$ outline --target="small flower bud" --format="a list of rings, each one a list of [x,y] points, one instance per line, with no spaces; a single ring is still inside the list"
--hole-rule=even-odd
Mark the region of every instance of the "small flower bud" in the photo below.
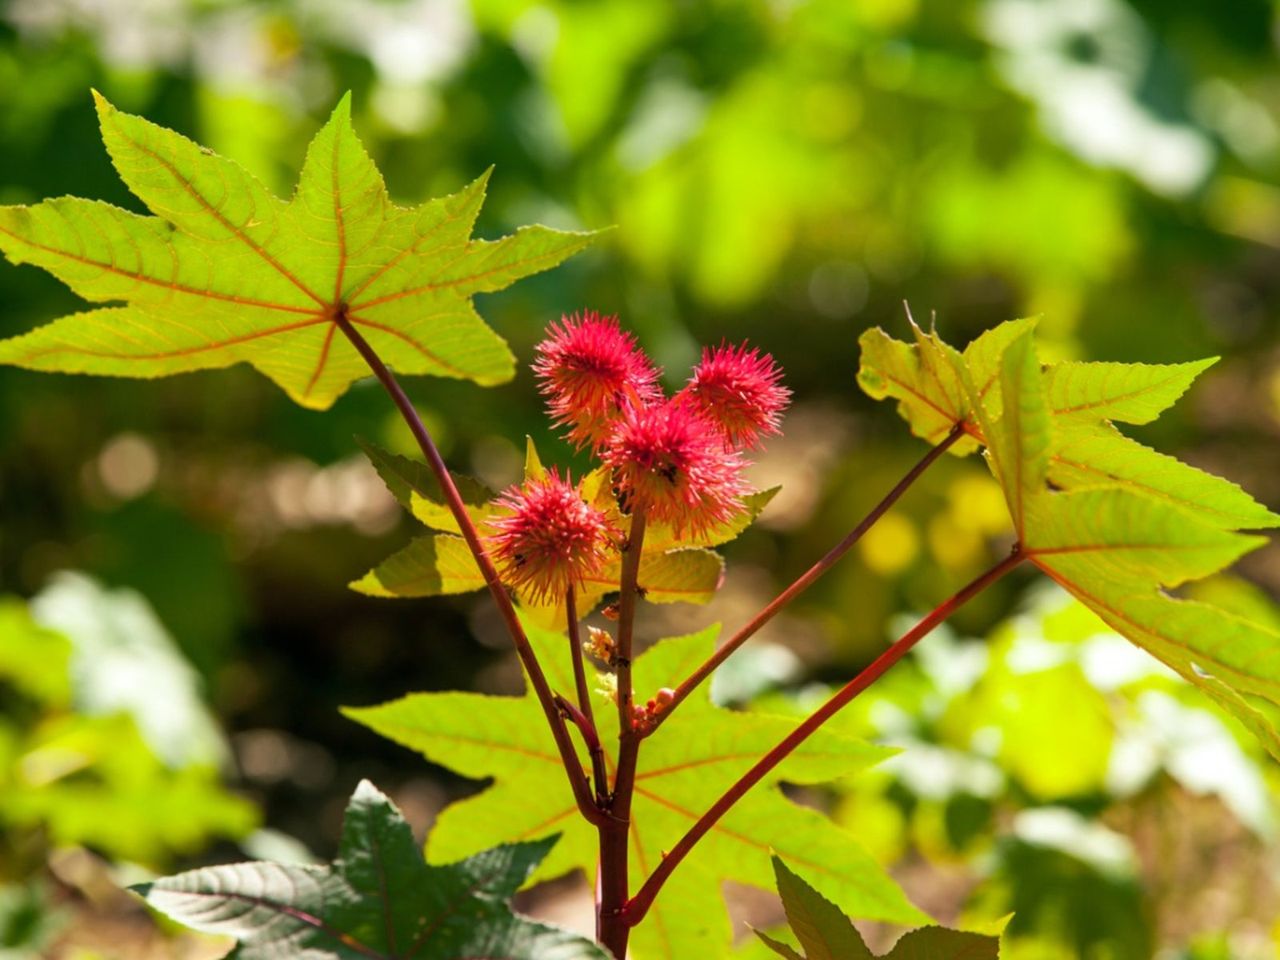
[[[596,692],[606,700],[616,705],[618,697],[617,680],[615,675],[610,673],[597,674],[597,679]]]
[[[588,626],[588,638],[583,644],[583,652],[601,662],[608,663],[612,661],[615,650],[615,644],[612,635],[607,631],[598,627]]]

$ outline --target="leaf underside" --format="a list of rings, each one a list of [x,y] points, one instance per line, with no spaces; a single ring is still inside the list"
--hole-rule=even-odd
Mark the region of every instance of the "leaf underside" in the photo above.
[[[348,96],[310,144],[294,197],[283,202],[240,166],[165,128],[119,111],[95,93],[103,140],[122,180],[154,216],[140,216],[100,202],[65,196],[32,206],[0,206],[0,249],[12,262],[39,265],[91,303],[124,303],[78,313],[0,343],[0,363],[48,371],[151,377],[248,362],[305,407],[327,409],[368,368],[339,331],[336,318],[343,316],[368,340],[387,364],[403,373],[465,378],[486,386],[510,379],[515,365],[506,344],[477,314],[470,299],[556,265],[591,242],[592,235],[531,226],[493,242],[470,237],[484,195],[487,173],[455,194],[406,209],[390,202],[382,177],[352,130]]]
[[[985,446],[987,461],[1002,487],[1026,558],[1092,609],[1114,629],[1161,660],[1233,714],[1280,759],[1280,740],[1275,721],[1280,714],[1280,632],[1204,603],[1176,599],[1168,591],[1217,572],[1268,541],[1239,531],[1280,526],[1280,518],[1232,483],[1148,448],[1122,434],[1114,423],[1148,423],[1179,398],[1211,361],[1176,364],[1065,363],[1042,367],[1036,358],[1030,321],[1016,321],[990,330],[960,353],[913,326],[916,344],[896,342],[877,329],[864,334],[860,384],[875,398],[893,398],[917,435],[936,442],[959,423],[967,436],[961,454]],[[956,382],[964,386],[961,397],[951,388]]]
[[[341,960],[460,960],[483,957],[489,960],[608,960],[608,954],[591,942],[564,930],[513,915],[507,902],[556,841],[507,844],[445,866],[427,866],[406,822],[388,799],[366,781],[360,784],[348,805],[338,857],[332,865],[322,867],[256,862],[201,868],[134,887],[154,908],[199,931],[235,937],[240,942],[234,956],[243,960],[284,960],[299,957]]]
[[[721,956],[733,937],[718,887],[725,878],[765,888],[771,887],[770,847],[808,871],[829,895],[857,906],[859,915],[912,925],[927,921],[851,835],[817,812],[793,804],[777,788],[778,782],[819,783],[855,772],[885,756],[885,751],[836,734],[819,732],[727,814],[674,873],[643,923],[633,931],[631,951],[636,960]],[[526,839],[560,831],[563,838],[534,876],[545,879],[574,869],[596,876],[597,831],[579,818],[553,743],[532,694],[517,698],[448,693],[414,695],[377,707],[349,709],[345,713],[379,733],[464,776],[494,781],[486,790],[443,811],[427,846],[431,860],[461,857],[500,839]],[[794,727],[790,719],[728,711],[712,705],[704,687],[692,695],[641,750],[633,808],[630,867],[633,890],[703,811],[762,754]],[[689,673],[714,648],[714,629],[688,637],[664,640],[636,659],[634,671],[638,702]],[[574,686],[565,636],[525,624],[553,688],[569,692]],[[617,738],[617,712],[607,703],[595,712],[603,743]]]

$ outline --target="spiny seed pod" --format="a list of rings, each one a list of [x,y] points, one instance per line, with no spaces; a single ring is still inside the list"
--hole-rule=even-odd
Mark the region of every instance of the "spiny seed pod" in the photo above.
[[[646,403],[661,396],[657,383],[658,371],[636,345],[633,337],[620,329],[616,319],[588,311],[584,314],[565,317],[549,328],[549,336],[538,345],[533,369],[540,382],[540,390],[546,398],[550,414],[557,425],[569,427],[568,439],[578,446],[598,446],[607,436],[614,421],[624,409]]]
[[[503,582],[539,602],[562,598],[570,587],[579,585],[606,562],[611,545],[617,536],[604,513],[588,505],[568,480],[562,480],[553,468],[540,479],[533,479],[504,493],[496,502],[508,512],[490,521],[495,531],[488,539]]]
[[[740,475],[745,463],[737,452],[726,450],[721,434],[691,407],[671,401],[664,401],[624,412],[600,455],[611,469],[620,504],[629,511],[644,510],[649,518],[672,525],[679,532],[689,531],[695,533],[725,521],[742,509],[742,498],[750,489]]]
[[[780,384],[782,373],[769,354],[762,354],[744,343],[738,346],[722,345],[716,349],[704,348],[701,361],[695,369],[689,383],[676,398],[692,405],[718,429],[729,448],[750,448],[758,446],[761,437],[779,433],[781,414],[789,402],[790,391]]]

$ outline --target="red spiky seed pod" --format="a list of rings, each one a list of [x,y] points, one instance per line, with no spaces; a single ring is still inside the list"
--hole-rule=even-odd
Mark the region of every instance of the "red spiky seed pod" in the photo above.
[[[790,391],[781,385],[782,372],[770,355],[744,344],[735,346],[723,344],[717,348],[704,348],[701,360],[687,385],[678,396],[681,401],[692,405],[717,428],[730,448],[750,448],[758,446],[761,437],[778,433],[781,416],[789,401]]]
[[[615,317],[602,317],[591,310],[582,314],[563,317],[549,328],[548,335],[537,347],[533,369],[540,382],[540,389],[547,401],[549,413],[558,426],[569,427],[567,438],[578,446],[598,446],[606,437],[621,411],[656,399],[660,393],[657,383],[658,371],[636,344],[633,336],[621,330]]]
[[[569,587],[579,585],[606,562],[617,534],[604,513],[587,504],[573,485],[552,469],[539,479],[532,479],[505,492],[495,502],[509,512],[490,521],[495,532],[487,538],[503,582],[539,603],[563,598]]]
[[[696,533],[729,519],[742,509],[742,497],[750,490],[741,475],[745,462],[737,452],[726,449],[720,433],[691,407],[667,400],[623,412],[600,455],[611,471],[620,502],[626,510],[643,510],[650,519],[669,524],[678,531]]]

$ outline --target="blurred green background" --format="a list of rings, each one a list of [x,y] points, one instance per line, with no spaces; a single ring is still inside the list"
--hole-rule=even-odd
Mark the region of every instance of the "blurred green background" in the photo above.
[[[525,434],[558,459],[574,458],[547,430],[526,361],[547,322],[583,307],[618,314],[679,384],[702,344],[747,338],[779,359],[796,398],[782,436],[758,460],[756,482],[785,488],[756,529],[728,548],[729,578],[713,607],[654,611],[646,636],[721,618],[732,626],[826,550],[923,452],[891,410],[858,394],[856,337],[870,325],[904,334],[903,301],[956,345],[1008,318],[1038,313],[1045,358],[1175,361],[1222,356],[1182,404],[1138,437],[1242,484],[1272,509],[1280,507],[1280,24],[1275,2],[1167,0],[774,0],[770,2],[619,0],[10,0],[0,3],[0,204],[74,193],[136,209],[99,143],[89,89],[234,158],[287,196],[309,139],[343,91],[353,91],[355,124],[397,199],[417,203],[496,167],[477,234],[494,237],[528,221],[575,229],[617,225],[588,253],[478,305],[522,360],[516,381],[493,390],[428,379],[406,384],[453,464],[499,487],[516,479]],[[411,453],[411,441],[377,388],[363,383],[323,416],[297,408],[265,380],[241,368],[150,382],[0,372],[0,595],[0,856],[0,957],[220,956],[150,925],[115,887],[120,863],[163,869],[280,850],[293,839],[329,857],[346,795],[363,775],[391,791],[420,831],[446,800],[473,790],[338,716],[338,705],[376,703],[415,689],[518,690],[519,670],[484,599],[388,602],[360,597],[344,587],[413,533],[353,444],[359,434]],[[1273,771],[1234,726],[1168,677],[1117,652],[1099,625],[1029,577],[1001,584],[845,722],[866,735],[914,745],[897,766],[811,798],[856,828],[920,903],[948,921],[1016,914],[1006,954],[1016,958],[1273,957],[1280,910]],[[978,460],[948,460],[929,474],[852,556],[746,650],[718,686],[722,698],[790,708],[869,661],[904,615],[927,609],[987,565],[1006,530],[1001,499]],[[0,335],[11,336],[78,308],[75,298],[42,271],[0,263]],[[1203,590],[1263,617],[1280,588],[1280,549],[1270,546]],[[175,755],[158,733],[179,717],[203,730],[209,749]],[[168,710],[158,721],[137,698],[109,696],[120,688],[153,691]],[[582,890],[568,883],[533,905],[564,912]]]

